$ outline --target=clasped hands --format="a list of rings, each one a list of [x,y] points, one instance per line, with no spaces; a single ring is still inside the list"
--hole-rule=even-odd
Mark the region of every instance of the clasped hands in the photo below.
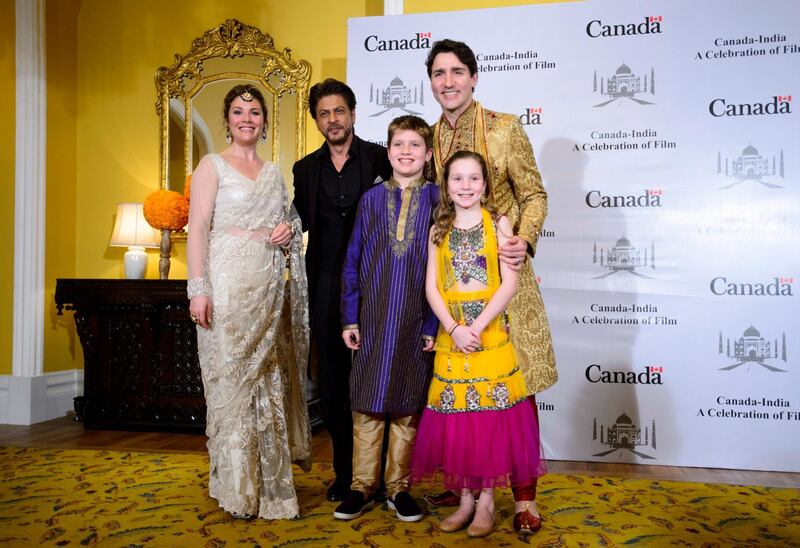
[[[474,323],[469,326],[460,323],[456,323],[451,329],[450,336],[457,348],[462,352],[466,354],[477,351],[482,346],[480,334],[482,330],[476,328]]]

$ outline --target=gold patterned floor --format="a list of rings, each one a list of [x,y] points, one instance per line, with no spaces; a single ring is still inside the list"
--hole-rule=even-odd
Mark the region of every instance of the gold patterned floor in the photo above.
[[[420,523],[401,523],[386,509],[377,507],[349,523],[332,519],[335,504],[325,500],[322,484],[333,476],[329,466],[317,463],[309,474],[295,469],[302,516],[294,521],[234,521],[207,496],[208,459],[204,454],[166,454],[0,447],[0,546],[208,546],[401,546],[430,547],[485,544],[495,546],[525,543],[542,547],[571,546],[800,546],[800,489],[755,487],[550,474],[541,480],[538,501],[545,520],[543,529],[527,539],[518,538],[511,528],[513,505],[509,491],[497,493],[497,531],[485,540],[468,539],[464,533],[446,534],[439,532],[437,522],[451,510],[432,511]]]

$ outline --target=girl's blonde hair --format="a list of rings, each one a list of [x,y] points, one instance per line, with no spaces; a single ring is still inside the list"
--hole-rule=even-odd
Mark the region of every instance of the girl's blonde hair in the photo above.
[[[440,184],[440,200],[434,212],[434,227],[432,233],[432,240],[435,245],[439,246],[453,227],[456,214],[455,206],[447,191],[447,184],[452,164],[457,160],[472,159],[480,165],[485,184],[483,196],[481,200],[483,208],[487,209],[493,217],[497,218],[497,209],[493,201],[490,189],[487,163],[481,154],[471,151],[462,150],[455,153],[445,162],[443,178]]]

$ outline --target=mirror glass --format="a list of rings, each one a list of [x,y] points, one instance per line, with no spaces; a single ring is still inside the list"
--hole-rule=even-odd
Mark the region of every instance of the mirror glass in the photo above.
[[[264,96],[268,111],[267,141],[258,145],[259,156],[278,164],[284,176],[288,181],[293,163],[305,154],[305,127],[311,66],[305,61],[292,59],[290,50],[276,51],[272,38],[258,29],[234,20],[229,20],[194,40],[190,52],[176,55],[173,66],[159,68],[156,74],[158,97],[156,108],[161,121],[161,188],[183,192],[187,178],[205,154],[222,151],[227,147],[223,114],[223,98],[233,86],[244,83],[256,86]],[[174,232],[174,238],[185,238],[185,234]]]

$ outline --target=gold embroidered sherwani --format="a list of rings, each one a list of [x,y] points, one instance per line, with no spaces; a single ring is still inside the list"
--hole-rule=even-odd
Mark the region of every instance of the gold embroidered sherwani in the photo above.
[[[458,150],[478,151],[487,160],[492,198],[500,213],[508,217],[517,235],[529,243],[532,255],[535,251],[538,236],[547,212],[547,198],[535,160],[530,142],[517,116],[485,110],[477,101],[473,101],[452,127],[443,115],[434,127],[434,153],[437,175],[441,183],[444,163]],[[529,393],[534,394],[551,386],[558,380],[550,331],[538,285],[528,256],[520,273],[518,292],[507,308],[511,317],[511,339]]]

